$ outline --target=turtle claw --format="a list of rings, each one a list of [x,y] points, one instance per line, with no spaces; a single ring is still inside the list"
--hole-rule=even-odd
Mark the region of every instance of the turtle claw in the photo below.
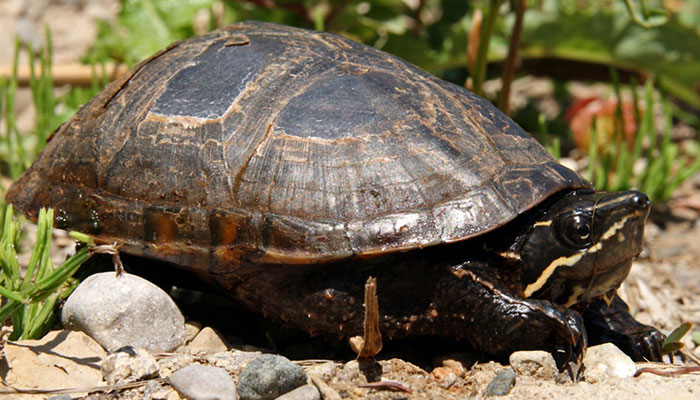
[[[553,350],[553,356],[560,372],[569,366],[572,362],[578,371],[579,370],[584,358],[587,347],[587,336],[583,319],[579,313],[573,310],[545,301],[530,300],[529,303],[538,311],[547,316],[550,321],[556,327],[551,331],[554,335],[556,343]]]
[[[636,344],[632,347],[639,352],[631,358],[638,360],[657,361],[662,361],[663,356],[662,345],[666,338],[662,333],[652,327],[650,330],[639,332],[636,337]]]

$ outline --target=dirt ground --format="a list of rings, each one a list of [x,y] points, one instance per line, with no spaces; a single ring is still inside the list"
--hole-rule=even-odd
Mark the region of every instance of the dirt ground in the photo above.
[[[647,228],[646,242],[647,249],[635,264],[629,277],[619,292],[628,302],[638,320],[655,326],[667,333],[684,321],[700,326],[700,210],[700,175],[683,186],[668,206],[658,208]],[[40,1],[0,0],[0,65],[10,64],[13,39],[18,33],[26,41],[40,40],[43,24],[49,23],[55,45],[55,62],[76,62],[96,35],[95,22],[98,18],[113,19],[118,11],[118,2],[113,0],[87,1]],[[563,384],[530,377],[519,377],[513,389],[504,399],[578,399],[601,398],[629,399],[646,398],[688,399],[700,397],[700,373],[695,373],[669,377],[645,374],[637,378],[615,379],[593,384],[583,382]],[[335,390],[351,398],[397,399],[402,398],[435,398],[460,399],[484,396],[485,387],[499,372],[508,367],[495,363],[481,363],[472,367],[447,386],[439,375],[441,370],[426,371],[402,360],[385,361],[384,377],[411,386],[412,393],[360,388],[353,384],[339,382],[333,386]],[[19,95],[18,108],[25,110],[20,116],[20,126],[31,126],[32,115],[29,96]],[[688,335],[686,345],[688,350],[700,354]]]

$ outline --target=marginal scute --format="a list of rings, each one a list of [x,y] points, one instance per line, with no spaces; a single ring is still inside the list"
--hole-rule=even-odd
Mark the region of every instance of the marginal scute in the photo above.
[[[246,239],[246,231],[250,226],[251,217],[249,214],[235,210],[216,209],[211,211],[209,218],[209,227],[212,247],[222,246],[223,247],[234,247],[240,242]]]
[[[178,239],[178,225],[177,218],[179,210],[166,210],[160,207],[147,207],[144,214],[145,218],[144,229],[144,241],[148,243],[171,243]]]
[[[439,233],[436,229],[434,221],[428,213],[418,211],[411,213],[392,214],[381,217],[366,220],[354,221],[348,225],[348,235],[353,248],[356,253],[379,254],[389,249],[408,249],[438,244]]]
[[[6,199],[27,215],[37,216],[39,207],[51,206],[63,210],[62,219],[70,229],[95,232],[99,241],[120,241],[130,251],[219,275],[244,262],[313,263],[399,251],[463,240],[495,229],[559,191],[591,187],[589,183],[559,164],[535,141],[489,103],[462,88],[443,81],[395,57],[336,35],[256,22],[245,22],[173,45],[137,66],[129,75],[109,85],[57,132],[37,161],[10,189]],[[79,206],[75,199],[90,199],[89,207]]]
[[[494,222],[492,226],[486,225],[480,221],[496,221],[500,218],[513,218],[517,215],[517,211],[500,197],[493,186],[488,185],[471,193],[469,197],[449,202],[436,207],[433,211],[437,225],[444,227],[440,237],[447,238],[454,238],[469,237],[486,230],[496,227]],[[447,239],[444,241],[449,242],[454,240]]]
[[[273,214],[269,214],[264,217],[262,228],[263,247],[265,251],[265,257],[267,261],[287,263],[307,263],[311,261],[340,259],[349,257],[353,254],[342,223],[332,223],[314,222],[287,216],[280,216]]]

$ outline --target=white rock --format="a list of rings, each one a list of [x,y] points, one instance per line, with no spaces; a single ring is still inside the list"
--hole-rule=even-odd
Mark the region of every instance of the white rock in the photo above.
[[[143,348],[151,352],[170,352],[184,344],[185,338],[184,317],[170,297],[155,285],[137,276],[126,274],[116,278],[114,271],[92,275],[84,280],[67,300],[62,313],[62,322],[66,328],[85,332],[111,352],[125,346]]]
[[[318,389],[314,385],[310,384],[306,384],[297,388],[278,397],[274,400],[321,400],[321,395]]]
[[[552,356],[549,352],[538,350],[533,351],[518,351],[511,354],[509,361],[511,366],[517,375],[526,376],[532,376],[549,380],[553,379],[558,375],[558,370],[555,362]]]
[[[172,374],[168,379],[173,388],[183,397],[192,400],[237,400],[238,396],[235,383],[229,374],[224,370],[220,368],[195,364],[181,369]]]
[[[624,353],[612,343],[606,343],[596,346],[590,347],[587,352],[584,362],[585,369],[584,372],[584,377],[587,382],[592,383],[602,382],[610,378],[625,378],[633,376],[636,370],[635,364],[630,357]]]

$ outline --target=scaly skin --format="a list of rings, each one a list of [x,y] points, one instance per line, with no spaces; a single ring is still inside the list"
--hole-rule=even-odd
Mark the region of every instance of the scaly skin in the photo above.
[[[315,266],[293,267],[283,266],[258,268],[243,276],[231,290],[236,298],[253,309],[261,309],[265,315],[293,327],[305,330],[313,334],[342,337],[362,335],[363,311],[363,285],[369,275],[376,277],[382,335],[389,337],[406,337],[435,336],[464,339],[475,347],[496,355],[505,356],[516,350],[545,349],[555,353],[564,351],[566,358],[580,358],[585,347],[585,329],[580,315],[576,312],[545,300],[525,299],[507,294],[509,289],[504,285],[496,285],[489,283],[495,276],[486,273],[484,264],[476,263],[452,265],[447,262],[436,262],[427,252],[415,252],[415,254],[390,257],[379,263],[360,265]]]

